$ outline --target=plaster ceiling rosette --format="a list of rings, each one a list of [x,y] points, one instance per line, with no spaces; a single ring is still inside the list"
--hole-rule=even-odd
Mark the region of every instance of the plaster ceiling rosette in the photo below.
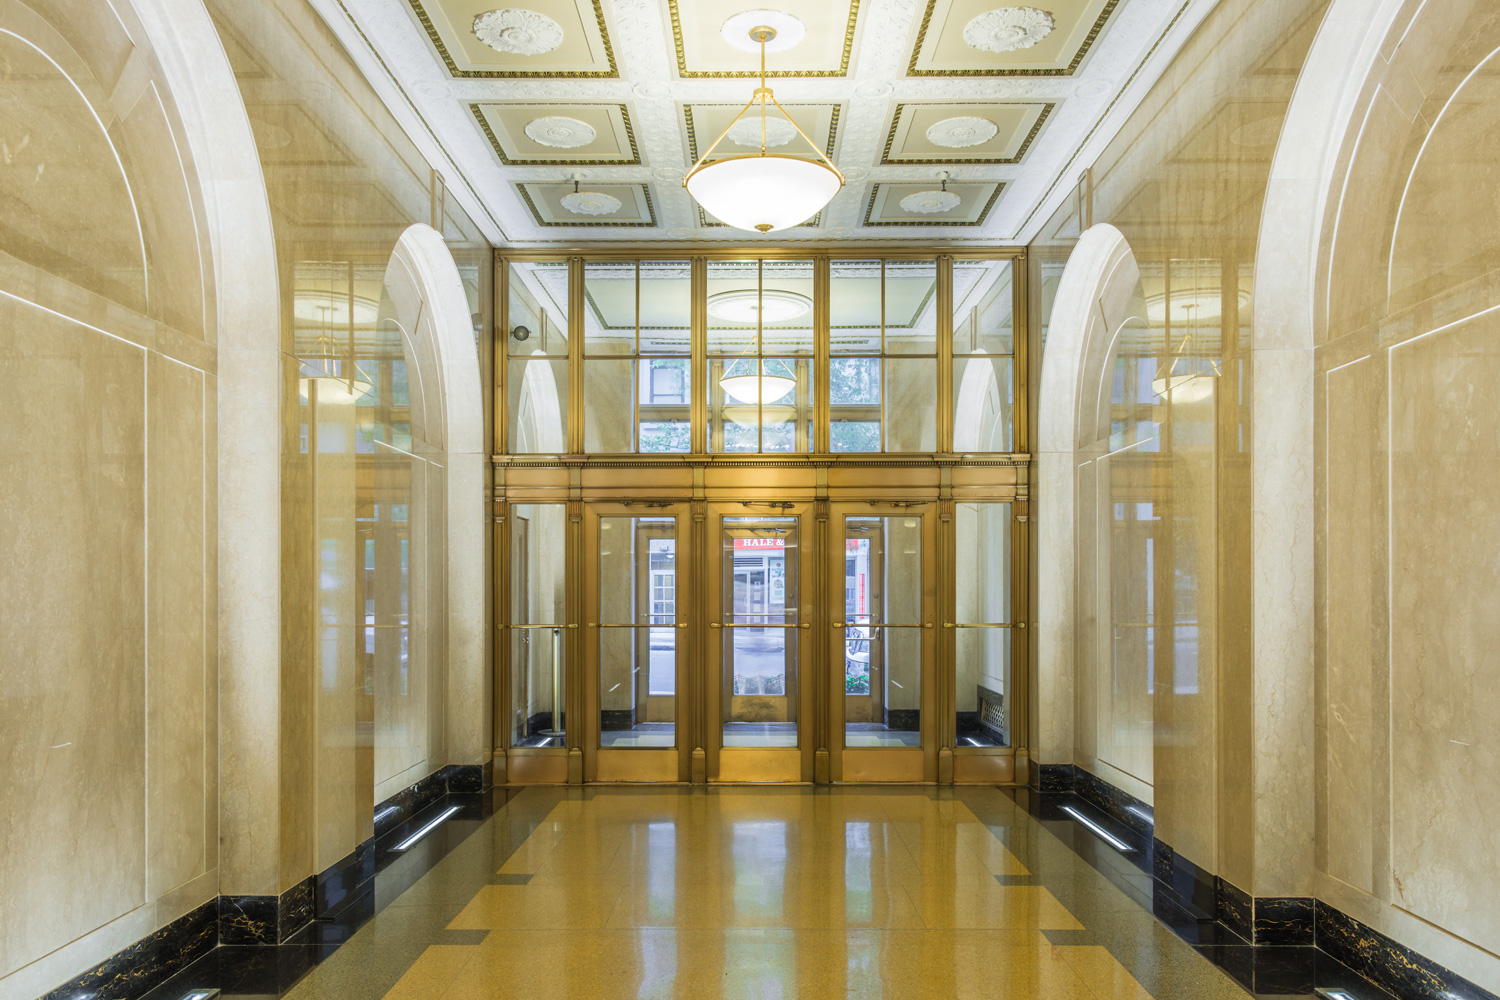
[[[748,114],[733,124],[727,132],[727,138],[732,142],[741,146],[759,148],[762,138],[762,120],[758,114]],[[786,119],[767,116],[764,123],[765,144],[768,148],[783,146],[798,138],[796,127]]]
[[[938,146],[949,148],[963,148],[982,144],[995,137],[998,131],[996,123],[986,118],[975,116],[959,116],[945,119],[929,127],[925,133],[928,140]]]
[[[913,193],[902,197],[899,203],[901,209],[907,212],[923,215],[945,213],[959,206],[962,200],[957,193],[943,190],[931,190]]]
[[[569,211],[577,214],[591,216],[608,216],[619,212],[622,206],[621,200],[607,193],[592,191],[579,191],[564,195],[560,200],[561,205]]]
[[[571,149],[591,144],[597,137],[597,130],[587,123],[574,118],[562,116],[549,116],[532,120],[524,128],[525,134],[535,142],[545,146],[556,148]]]
[[[806,28],[802,20],[787,12],[773,9],[756,9],[737,13],[724,20],[720,28],[720,32],[726,43],[738,51],[759,54],[761,46],[749,35],[753,29],[763,26],[772,28],[777,36],[766,43],[765,51],[769,54],[783,52],[796,47],[806,36]]]
[[[1004,7],[988,11],[971,19],[963,28],[963,40],[972,48],[989,53],[1003,53],[1032,48],[1053,32],[1056,22],[1051,12],[1031,7]]]
[[[483,12],[474,18],[471,29],[476,38],[497,52],[526,56],[542,55],[556,50],[562,45],[564,38],[563,28],[551,18],[537,11],[521,8],[502,8]]]

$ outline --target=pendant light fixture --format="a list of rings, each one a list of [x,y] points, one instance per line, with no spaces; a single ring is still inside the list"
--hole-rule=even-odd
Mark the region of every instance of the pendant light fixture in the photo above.
[[[709,213],[732,227],[766,234],[797,225],[817,214],[844,185],[844,176],[775,99],[772,90],[766,86],[766,44],[777,36],[775,28],[762,24],[751,29],[748,36],[761,47],[760,87],[682,180],[690,195]],[[817,155],[818,161],[767,152],[767,105],[775,105]],[[705,162],[739,120],[756,104],[760,104],[760,152]]]
[[[314,306],[320,314],[319,333],[314,352],[300,358],[299,389],[303,398],[324,403],[355,403],[375,387],[360,371],[355,356],[354,336],[356,300],[353,293],[353,277],[351,269],[347,302],[330,295],[330,305],[318,304]],[[330,317],[341,305],[347,313],[347,353],[341,355],[334,346]]]

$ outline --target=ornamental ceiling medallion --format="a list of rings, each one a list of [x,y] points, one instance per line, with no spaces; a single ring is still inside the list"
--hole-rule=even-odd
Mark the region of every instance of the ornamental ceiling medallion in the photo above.
[[[944,190],[933,190],[914,193],[903,197],[898,204],[903,210],[920,214],[935,214],[949,211],[960,204],[961,198],[955,193]]]
[[[757,148],[762,144],[762,124],[760,119],[742,118],[734,123],[727,132],[727,138],[738,145]],[[784,145],[797,138],[798,134],[795,126],[787,120],[768,116],[764,122],[764,139],[766,147],[776,147]]]
[[[986,118],[975,116],[959,116],[945,119],[929,127],[926,131],[927,139],[936,145],[951,148],[961,148],[983,144],[993,138],[999,132],[996,123]]]
[[[591,191],[576,191],[563,196],[559,203],[570,212],[591,216],[602,216],[616,214],[622,206],[622,201],[606,193]]]
[[[524,131],[529,138],[542,145],[557,148],[575,148],[592,143],[597,137],[597,132],[591,125],[577,119],[563,116],[548,116],[533,120],[525,126]]]
[[[1031,48],[1052,32],[1056,21],[1050,12],[1029,7],[1006,7],[990,10],[971,19],[963,30],[963,39],[973,49],[997,54]]]
[[[502,53],[531,56],[552,52],[561,46],[565,35],[561,26],[551,18],[537,11],[518,8],[502,8],[484,12],[474,18],[471,30],[478,39],[497,51]]]

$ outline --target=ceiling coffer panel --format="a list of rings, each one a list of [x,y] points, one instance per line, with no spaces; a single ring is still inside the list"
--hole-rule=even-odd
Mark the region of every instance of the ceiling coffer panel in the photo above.
[[[601,166],[638,166],[641,161],[628,106],[624,104],[552,104],[484,102],[469,104],[470,109],[500,161],[508,166],[588,165]]]
[[[497,7],[494,0],[408,0],[410,7],[451,75],[458,78],[501,79],[546,77],[567,78],[613,78],[619,75],[601,0],[525,0],[526,7]]]
[[[550,227],[624,228],[631,227],[653,227],[657,225],[655,211],[648,185],[639,183],[543,182],[520,182],[514,185],[539,226]]]
[[[1013,164],[1020,163],[1057,105],[1053,103],[1018,102],[897,104],[894,108],[881,162],[888,165],[917,164]]]
[[[1102,32],[1120,0],[1046,0],[1044,7],[1024,4],[999,5],[993,0],[927,0],[908,68],[909,76],[927,77],[1073,76]]]
[[[729,78],[757,78],[761,60],[758,52],[732,47],[721,31],[727,19],[748,9],[744,0],[668,0],[678,74],[682,79]],[[842,77],[849,73],[861,0],[819,0],[815,3],[795,5],[792,11],[806,30],[802,40],[789,50],[774,53],[768,60],[767,78]]]
[[[949,208],[934,212],[935,204],[947,204],[941,200],[922,198],[939,191],[940,186],[936,181],[920,181],[871,184],[863,222],[867,226],[982,226],[1005,185],[1000,182],[948,182],[945,190],[956,198]]]

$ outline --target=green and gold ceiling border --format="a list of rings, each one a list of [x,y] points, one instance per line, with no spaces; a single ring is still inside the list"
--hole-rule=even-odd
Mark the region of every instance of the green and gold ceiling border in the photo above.
[[[587,105],[569,104],[552,105],[561,113],[569,108],[583,106],[616,108],[620,112],[631,154],[629,158],[604,158],[584,159],[576,155],[534,159],[513,159],[508,157],[483,112],[485,106],[500,106],[505,102],[472,102],[468,107],[498,157],[505,166],[630,166],[639,165],[641,161],[638,147],[627,105],[622,103],[591,104]],[[529,105],[535,102],[524,102]]]
[[[1056,107],[1056,103],[1040,103],[1041,112],[1013,155],[1006,157],[971,157],[957,156],[924,158],[891,156],[892,149],[906,109],[929,106],[950,109],[961,109],[967,107],[986,107],[998,105],[1037,107],[1039,102],[1009,101],[988,101],[969,104],[951,103],[898,104],[895,109],[879,163],[886,165],[924,165],[947,164],[1010,165],[1020,163],[1047,120]],[[963,113],[955,110],[955,116]]]
[[[572,182],[552,181],[518,181],[512,185],[530,212],[537,225],[550,228],[655,228],[658,224],[649,185],[645,183],[632,182],[620,183],[591,183],[590,190],[603,190],[606,194],[610,188],[638,190],[642,197],[646,218],[627,221],[609,221],[599,216],[581,216],[576,219],[566,218],[551,220],[546,217],[533,198],[530,187],[567,187]]]
[[[407,0],[410,6],[451,76],[469,79],[598,78],[619,78],[618,68],[611,42],[601,0],[590,0],[608,64],[608,70],[584,71],[465,70],[460,68],[429,15],[422,5],[422,0]]]
[[[873,218],[874,209],[881,187],[893,185],[877,183],[872,184],[862,225],[869,227],[957,226],[982,226],[1005,186],[1004,182],[992,181],[966,182],[955,183],[950,181],[949,188],[975,186],[992,183],[994,187],[976,219],[911,219],[881,220]],[[897,183],[918,185],[931,183],[923,181],[908,181]]]
[[[826,146],[823,152],[831,160],[834,156],[842,108],[842,104],[832,104]],[[700,156],[691,104],[684,104],[683,109],[691,162],[696,164]],[[787,105],[788,113],[794,113],[797,107],[811,109],[831,106],[827,104],[804,104]],[[712,105],[715,106],[737,108],[744,105]],[[711,106],[706,102],[699,102],[700,106]]]
[[[678,75],[684,79],[760,79],[759,70],[731,71],[694,71],[687,68],[685,44],[679,6],[680,0],[668,0]],[[814,78],[847,77],[849,69],[860,7],[860,0],[850,0],[850,8],[842,48],[840,63],[837,70],[776,70],[768,68],[766,78]]]
[[[1059,68],[1011,68],[982,69],[976,68],[945,70],[919,69],[917,65],[938,0],[928,0],[916,39],[912,49],[907,75],[911,77],[1043,77],[1070,76],[1075,73],[1102,32],[1109,18],[1121,0],[1108,0],[1067,66]]]

